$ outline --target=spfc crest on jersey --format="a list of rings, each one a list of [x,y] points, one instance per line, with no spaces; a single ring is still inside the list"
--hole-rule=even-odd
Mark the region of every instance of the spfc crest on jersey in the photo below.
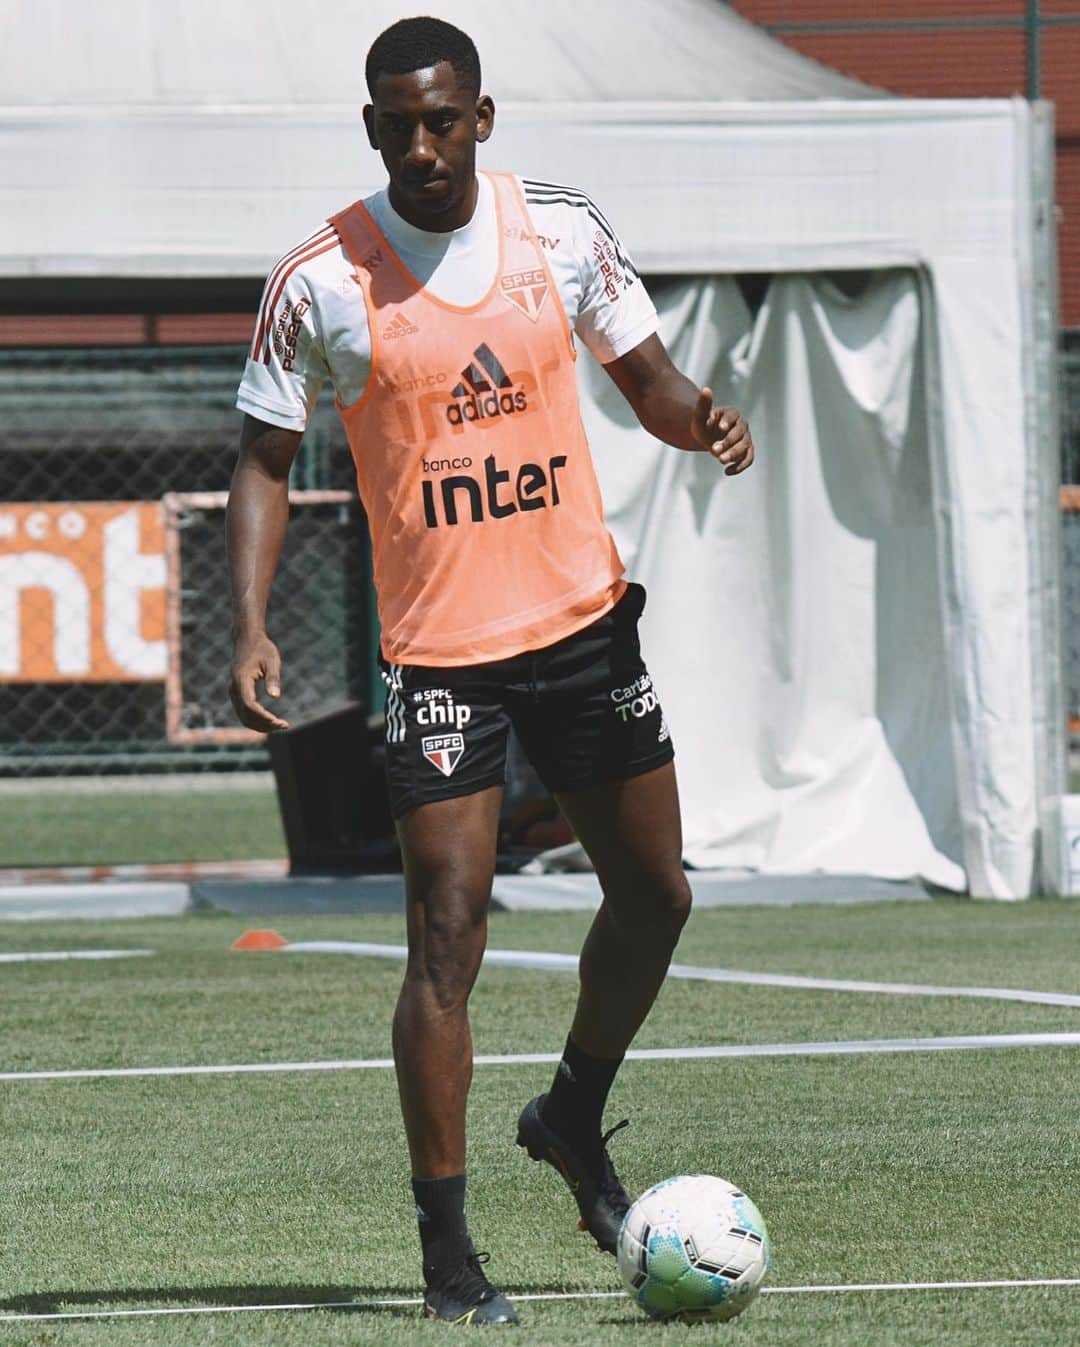
[[[421,749],[424,757],[446,777],[451,776],[463,755],[465,746],[464,736],[460,732],[446,735],[428,736],[421,738]]]
[[[501,278],[501,292],[504,298],[518,309],[533,322],[537,321],[548,295],[549,288],[546,273],[542,267],[509,273]]]

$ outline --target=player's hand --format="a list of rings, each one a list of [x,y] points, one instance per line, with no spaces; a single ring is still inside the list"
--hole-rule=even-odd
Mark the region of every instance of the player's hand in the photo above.
[[[714,407],[712,390],[706,387],[701,389],[691,419],[691,432],[697,443],[725,467],[725,475],[736,475],[750,467],[754,460],[754,448],[748,423],[734,407]]]
[[[249,637],[238,637],[235,645],[229,687],[230,699],[238,717],[245,726],[262,734],[289,728],[288,722],[275,714],[261,704],[257,695],[257,684],[264,681],[266,696],[277,699],[281,694],[281,656],[276,644],[264,633]]]

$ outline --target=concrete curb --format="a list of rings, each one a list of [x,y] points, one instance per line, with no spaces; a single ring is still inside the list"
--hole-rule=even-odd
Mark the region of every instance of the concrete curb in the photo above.
[[[55,920],[120,918],[181,915],[192,909],[189,885],[182,883],[102,882],[83,883],[6,885],[0,888],[0,920]]]
[[[0,884],[0,920],[94,919],[180,915],[196,909],[222,911],[247,916],[283,917],[287,916],[396,914],[405,911],[402,875],[288,877],[269,873],[263,878],[214,878],[179,880],[100,879],[94,882]],[[931,893],[917,881],[891,881],[859,876],[767,876],[698,871],[688,874],[698,908],[780,906],[811,904],[843,905],[887,901],[928,901]],[[600,885],[593,874],[498,875],[493,883],[492,911],[594,911],[600,902]]]

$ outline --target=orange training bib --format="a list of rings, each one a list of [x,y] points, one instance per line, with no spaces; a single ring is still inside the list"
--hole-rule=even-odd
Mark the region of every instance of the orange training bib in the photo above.
[[[490,175],[498,214],[500,257],[493,284],[481,302],[464,308],[442,302],[421,286],[399,259],[360,202],[330,219],[350,259],[367,311],[373,355],[365,393],[352,407],[339,407],[356,466],[359,491],[369,519],[384,657],[394,663],[447,666],[493,661],[553,643],[593,622],[621,598],[623,565],[604,521],[599,486],[581,422],[569,325],[516,182],[510,175]]]

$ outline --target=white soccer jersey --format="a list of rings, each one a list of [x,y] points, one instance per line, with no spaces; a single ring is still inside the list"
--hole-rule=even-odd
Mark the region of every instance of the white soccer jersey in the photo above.
[[[270,272],[264,291],[251,348],[237,396],[238,409],[260,420],[286,429],[304,430],[323,384],[329,378],[341,406],[350,407],[365,391],[371,367],[371,345],[365,308],[358,298],[352,266],[329,224],[284,256]],[[589,197],[577,189],[521,178],[530,222],[546,257],[572,330],[600,363],[607,363],[629,351],[658,329],[656,311],[637,272],[610,225]],[[493,187],[482,172],[477,208],[470,223],[450,233],[430,233],[411,226],[393,210],[385,189],[364,200],[377,225],[412,274],[442,302],[464,306],[478,302],[491,286],[498,263],[498,224]]]

